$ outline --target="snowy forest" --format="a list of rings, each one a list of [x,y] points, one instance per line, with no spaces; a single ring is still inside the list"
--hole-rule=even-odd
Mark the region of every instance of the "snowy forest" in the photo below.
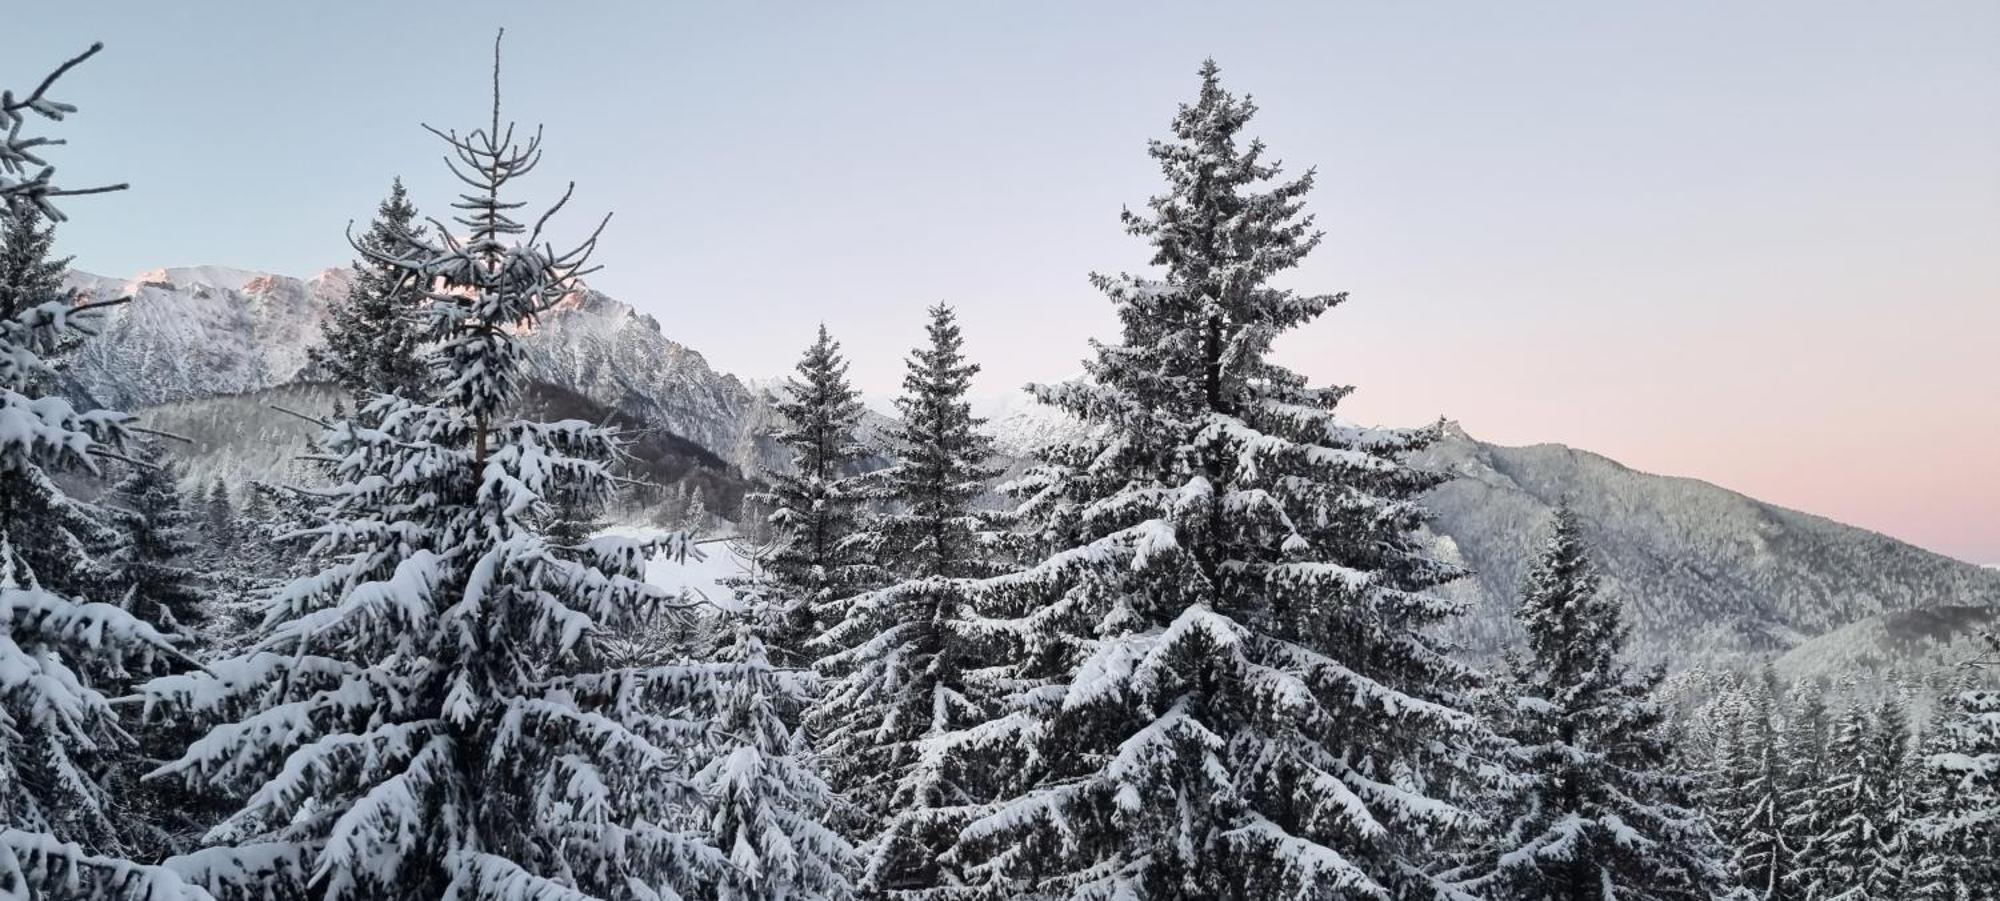
[[[325,322],[307,372],[337,397],[330,409],[271,408],[314,436],[273,479],[193,478],[171,428],[66,393],[64,373],[107,317],[140,298],[90,299],[67,287],[61,232],[90,228],[92,196],[124,189],[116,172],[58,175],[69,72],[99,54],[96,45],[48,73],[0,72],[0,599],[0,897],[32,899],[770,899],[1209,899],[1953,901],[2000,898],[2000,640],[1989,634],[1957,658],[1876,678],[1791,677],[1766,664],[1690,673],[1636,655],[1627,597],[1609,590],[1587,520],[1568,506],[1508,537],[1535,548],[1513,590],[1504,647],[1468,647],[1457,585],[1475,574],[1430,538],[1427,498],[1451,476],[1417,464],[1447,427],[1370,428],[1341,416],[1347,386],[1314,385],[1278,361],[1272,346],[1347,299],[1286,283],[1323,237],[1308,206],[1319,172],[1280,165],[1255,135],[1256,106],[1207,61],[1188,84],[1161,86],[1160,133],[1131,141],[1158,165],[1158,192],[1122,213],[1124,231],[1151,251],[1149,272],[1091,276],[1119,323],[1116,337],[1076,348],[1085,376],[1033,391],[1078,426],[1007,466],[967,396],[979,365],[951,305],[933,306],[887,425],[871,440],[833,309],[776,397],[766,436],[786,459],[733,493],[689,481],[668,485],[633,464],[636,430],[616,421],[536,416],[522,335],[581,290],[610,219],[576,214],[570,190],[546,210],[520,201],[520,180],[545,175],[541,130],[509,121],[497,41],[490,97],[468,96],[461,121],[428,127],[463,194],[418,201],[397,181],[371,221],[349,227],[353,285]],[[700,567],[724,573],[698,590],[658,574]]]

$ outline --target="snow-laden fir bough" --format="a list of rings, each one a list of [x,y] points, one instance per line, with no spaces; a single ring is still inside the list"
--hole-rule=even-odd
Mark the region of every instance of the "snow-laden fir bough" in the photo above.
[[[156,680],[146,688],[152,700],[223,721],[158,773],[245,798],[242,807],[210,831],[214,846],[171,861],[174,868],[230,897],[518,899],[667,898],[709,881],[727,863],[699,836],[699,797],[687,776],[700,725],[674,716],[714,689],[714,671],[668,664],[607,668],[598,647],[606,633],[635,628],[681,602],[642,578],[649,555],[684,551],[683,542],[596,538],[578,547],[554,547],[535,525],[555,492],[600,502],[615,487],[608,463],[619,452],[620,436],[588,423],[505,421],[520,382],[515,327],[532,320],[575,288],[596,238],[559,253],[541,240],[541,228],[560,202],[531,228],[510,217],[523,205],[503,192],[540,160],[540,134],[521,142],[500,122],[497,51],[491,124],[467,134],[436,131],[451,147],[454,173],[471,188],[458,202],[457,232],[434,222],[431,239],[400,230],[389,249],[356,241],[359,253],[424,288],[432,365],[440,374],[434,398],[379,396],[354,419],[327,424],[318,458],[332,476],[306,538],[326,566],[271,596],[260,638],[247,652],[194,675]]]
[[[1343,296],[1304,295],[1268,284],[1320,244],[1301,205],[1313,175],[1282,181],[1260,142],[1238,140],[1255,107],[1225,91],[1213,62],[1203,65],[1199,98],[1175,115],[1171,137],[1150,146],[1169,185],[1144,214],[1126,213],[1127,230],[1151,242],[1161,277],[1096,277],[1120,316],[1120,341],[1097,345],[1085,379],[1038,393],[1091,426],[1088,436],[1054,447],[1023,484],[1022,514],[1046,551],[1032,566],[970,586],[985,637],[1008,644],[1004,713],[949,738],[950,752],[996,784],[998,797],[975,808],[945,862],[1000,897],[1321,899],[1444,897],[1450,889],[1431,873],[1438,848],[1478,823],[1466,800],[1487,739],[1464,694],[1474,674],[1426,631],[1459,608],[1432,590],[1461,574],[1428,552],[1416,497],[1439,480],[1400,461],[1435,433],[1363,430],[1335,415],[1346,388],[1316,388],[1269,358],[1273,340],[1335,306]]]
[[[829,624],[842,619],[841,608],[848,596],[879,583],[879,572],[866,552],[870,537],[862,521],[868,488],[858,469],[869,452],[854,437],[862,406],[847,377],[848,363],[822,323],[776,405],[783,424],[775,439],[790,451],[791,471],[770,474],[771,489],[752,497],[753,504],[762,506],[777,542],[764,561],[765,577],[757,589],[777,611],[767,636],[775,661],[787,666],[806,666],[816,654],[806,645]]]
[[[46,76],[30,93],[0,92],[0,204],[8,218],[8,284],[0,287],[0,896],[171,899],[208,897],[174,875],[127,861],[123,832],[100,781],[103,764],[132,744],[105,694],[106,685],[181,656],[169,637],[104,594],[88,545],[117,535],[97,510],[71,499],[55,479],[62,474],[96,474],[99,459],[121,458],[135,428],[126,414],[108,410],[79,411],[63,398],[43,392],[54,372],[44,356],[73,334],[88,332],[106,304],[76,304],[55,292],[46,263],[46,242],[35,237],[35,219],[64,220],[52,198],[123,187],[73,190],[59,187],[42,152],[61,142],[26,130],[35,117],[58,120],[76,109],[47,95],[60,76],[101,48],[96,45]]]
[[[1659,674],[1635,671],[1622,657],[1628,632],[1619,602],[1602,592],[1576,513],[1559,507],[1548,543],[1529,574],[1518,615],[1529,645],[1501,688],[1513,707],[1504,718],[1511,770],[1519,779],[1500,805],[1504,820],[1496,837],[1494,871],[1469,886],[1479,897],[1525,901],[1568,898],[1628,899],[1632,901],[1704,901],[1718,896],[1727,882],[1720,847],[1705,817],[1689,803],[1689,782],[1671,768],[1672,751],[1663,727],[1664,712],[1650,696]]]
[[[897,406],[902,418],[892,437],[895,462],[872,475],[875,502],[887,508],[870,521],[868,555],[894,583],[839,602],[837,619],[812,644],[826,651],[817,665],[827,679],[808,720],[830,776],[853,808],[866,851],[861,880],[863,890],[877,893],[927,888],[950,877],[937,863],[963,824],[964,812],[982,793],[964,783],[962,768],[943,753],[942,738],[978,722],[988,713],[987,692],[968,683],[967,670],[981,664],[964,628],[966,579],[996,574],[1003,560],[995,515],[976,506],[996,472],[988,466],[993,451],[965,397],[978,366],[965,360],[961,330],[951,309],[941,304],[929,310],[928,344],[911,353]]]

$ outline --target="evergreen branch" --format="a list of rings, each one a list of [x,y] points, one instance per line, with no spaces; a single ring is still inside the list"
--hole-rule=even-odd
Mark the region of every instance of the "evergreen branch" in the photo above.
[[[40,111],[40,104],[43,100],[47,90],[61,77],[73,68],[102,50],[104,46],[101,41],[92,44],[87,50],[63,63],[46,77],[26,99],[0,105],[0,109],[10,113],[25,108],[34,108]]]
[[[159,469],[162,464],[154,463],[137,459],[119,452],[110,450],[100,446],[94,445],[86,449],[86,453],[100,458],[117,460],[137,468],[148,469]]]

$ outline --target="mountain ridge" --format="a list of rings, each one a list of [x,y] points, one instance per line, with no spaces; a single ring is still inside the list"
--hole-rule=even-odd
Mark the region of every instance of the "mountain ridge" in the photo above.
[[[1415,459],[1454,477],[1426,497],[1439,554],[1467,565],[1474,574],[1449,589],[1471,612],[1452,627],[1452,636],[1477,653],[1490,654],[1514,640],[1513,594],[1558,499],[1570,495],[1603,559],[1607,589],[1627,602],[1638,656],[1677,667],[1771,659],[1845,627],[1902,610],[2000,605],[2000,573],[1905,544],[1890,537],[1763,501],[1696,479],[1643,472],[1601,455],[1555,443],[1510,447],[1486,444],[1449,423],[1440,441]],[[134,303],[111,310],[102,335],[80,346],[69,361],[73,389],[90,400],[131,410],[278,389],[297,381],[329,304],[352,284],[347,270],[326,270],[309,279],[205,265],[153,270],[125,280],[75,273],[69,283],[93,300],[132,294]],[[715,370],[700,353],[667,337],[657,319],[585,286],[522,333],[527,375],[683,437],[752,477],[786,466],[785,455],[771,438],[777,416],[769,388],[780,379],[747,379]],[[1035,450],[1079,428],[1063,414],[1020,394],[980,402],[1005,463],[1017,471]],[[870,410],[862,439],[881,448],[890,419]],[[255,447],[237,457],[250,469],[268,464]]]

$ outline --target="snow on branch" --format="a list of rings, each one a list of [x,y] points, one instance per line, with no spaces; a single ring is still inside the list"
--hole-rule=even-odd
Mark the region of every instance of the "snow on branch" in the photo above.
[[[63,140],[24,135],[22,131],[31,113],[57,122],[78,109],[73,105],[51,99],[46,95],[55,82],[75,67],[102,50],[103,44],[99,41],[82,53],[64,62],[48,75],[27,96],[17,98],[12,90],[0,90],[0,128],[5,130],[4,140],[0,140],[0,200],[9,206],[19,203],[33,204],[51,221],[65,221],[66,217],[49,200],[55,197],[102,193],[126,189],[125,183],[69,190],[53,184],[54,167],[39,155],[39,148],[63,144]]]

